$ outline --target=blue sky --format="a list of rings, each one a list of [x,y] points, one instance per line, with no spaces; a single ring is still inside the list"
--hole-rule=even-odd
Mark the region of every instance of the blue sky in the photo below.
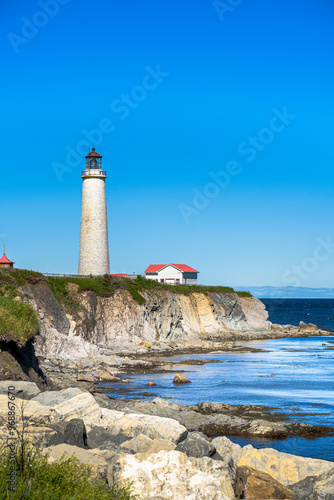
[[[3,69],[1,110],[2,122],[2,160],[0,244],[6,243],[8,257],[19,267],[48,272],[73,273],[77,272],[80,222],[81,182],[80,173],[84,165],[84,152],[93,139],[108,174],[107,186],[111,272],[143,272],[150,263],[183,262],[200,270],[200,283],[239,286],[275,286],[332,287],[334,270],[333,228],[334,134],[333,4],[325,0],[266,1],[262,0],[224,1],[117,2],[77,0],[3,0],[0,51]]]

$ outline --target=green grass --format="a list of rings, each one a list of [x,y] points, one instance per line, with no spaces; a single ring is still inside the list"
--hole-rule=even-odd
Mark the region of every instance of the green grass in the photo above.
[[[42,274],[31,270],[19,269],[0,269],[0,285],[6,282],[12,284],[16,287],[18,287],[26,285],[28,280],[31,279],[41,278]]]
[[[51,277],[47,279],[51,290],[60,305],[65,308],[65,310],[71,314],[76,317],[80,311],[85,311],[84,307],[80,303],[79,298],[77,298],[68,290],[67,285],[68,283],[72,283],[74,282],[72,278],[51,278]]]
[[[31,270],[21,269],[13,269],[12,272],[14,274],[14,278],[15,276],[19,276],[23,278],[32,278],[43,277],[42,273]]]
[[[61,306],[74,317],[78,317],[80,312],[87,312],[82,305],[79,296],[69,290],[68,284],[72,283],[78,286],[79,291],[89,290],[93,291],[100,296],[109,296],[117,289],[127,289],[135,301],[141,305],[145,303],[145,299],[142,292],[157,292],[165,290],[188,296],[193,293],[202,293],[206,295],[209,293],[235,293],[240,297],[253,297],[249,292],[235,292],[232,287],[216,286],[178,285],[173,286],[146,279],[140,276],[135,279],[107,275],[99,277],[88,276],[83,278],[69,277],[48,277],[47,281],[52,292]],[[0,297],[14,298],[19,295],[17,288],[25,285],[33,280],[40,279],[44,279],[41,273],[27,270],[15,269],[0,271]]]
[[[118,289],[126,289],[139,304],[145,304],[145,299],[141,292],[149,292],[153,291],[157,292],[165,290],[184,295],[189,295],[193,293],[203,293],[207,295],[209,292],[214,293],[236,293],[241,297],[251,297],[250,292],[235,292],[232,287],[214,286],[178,285],[173,286],[159,283],[155,281],[146,279],[140,276],[135,279],[106,275],[99,277],[72,278],[68,277],[49,277],[48,281],[51,289],[60,304],[73,314],[83,309],[80,303],[80,299],[68,290],[68,284],[71,283],[78,285],[78,290],[89,290],[93,291],[100,296],[108,296]]]
[[[207,294],[208,292],[217,293],[235,293],[234,289],[230,287],[218,286],[209,286],[187,285],[180,284],[178,285],[170,285],[164,284],[138,276],[134,281],[140,290],[156,290],[163,289],[171,291],[181,294],[185,295],[189,295],[193,293],[202,293]]]
[[[0,499],[25,500],[128,500],[137,498],[131,494],[130,487],[121,488],[116,485],[108,486],[105,481],[95,478],[89,468],[74,457],[63,458],[49,465],[47,455],[43,455],[38,448],[25,447],[22,461],[21,454],[16,450],[14,462],[9,463],[9,449],[4,447],[0,451]],[[9,478],[11,463],[14,467],[15,476],[15,484],[13,484],[13,491],[9,491]]]
[[[19,340],[25,342],[32,337],[38,332],[39,324],[36,312],[34,310],[30,305],[26,304],[8,297],[0,296],[0,338],[2,335],[12,337],[16,340]]]
[[[110,295],[117,289],[123,288],[128,290],[132,296],[139,304],[143,304],[146,300],[140,295],[138,286],[133,280],[119,277],[114,277],[107,275],[100,277],[74,278],[49,277],[48,281],[51,289],[58,301],[62,305],[70,311],[75,312],[80,310],[80,304],[79,299],[76,300],[72,293],[68,289],[67,284],[72,283],[78,285],[79,290],[89,290],[94,291],[98,296]]]
[[[32,337],[38,332],[39,325],[36,313],[31,306],[15,299],[21,296],[19,288],[27,283],[27,279],[40,277],[40,273],[36,273],[32,271],[13,269],[0,269],[0,338],[4,336],[18,341],[25,342]]]
[[[251,298],[254,296],[249,292],[243,291],[240,291],[236,292],[239,297],[242,297]]]

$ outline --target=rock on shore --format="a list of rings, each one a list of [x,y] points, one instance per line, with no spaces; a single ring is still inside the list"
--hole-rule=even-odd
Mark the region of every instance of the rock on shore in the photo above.
[[[223,436],[210,440],[200,432],[191,432],[176,419],[121,411],[101,407],[90,393],[72,387],[61,391],[38,392],[36,384],[17,384],[16,399],[17,409],[24,405],[24,414],[28,421],[27,435],[50,453],[50,462],[59,459],[62,454],[74,454],[93,469],[94,474],[110,483],[116,481],[124,485],[129,480],[133,481],[133,492],[142,499],[209,500],[233,500],[239,498],[254,500],[254,490],[258,492],[257,500],[278,498],[329,499],[334,496],[334,462],[304,458],[268,449],[257,450],[251,446],[239,447]],[[7,386],[16,385],[15,381],[7,381],[0,386],[0,422],[1,432],[5,437],[8,432],[4,416],[7,409],[8,396],[4,393]]]
[[[134,412],[175,419],[190,431],[199,431],[210,436],[220,436],[226,434],[244,436],[275,438],[285,438],[289,436],[298,436],[312,438],[322,435],[334,435],[334,429],[329,427],[295,422],[288,422],[276,421],[278,416],[267,412],[258,407],[243,405],[236,406],[216,403],[201,403],[196,405],[184,406],[158,397],[150,401],[126,400],[110,400],[106,402],[109,408],[128,413]]]

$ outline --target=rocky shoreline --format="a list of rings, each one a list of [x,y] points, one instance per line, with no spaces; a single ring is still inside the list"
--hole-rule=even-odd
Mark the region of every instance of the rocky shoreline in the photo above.
[[[136,402],[136,406],[109,408],[104,397],[98,402],[90,393],[79,388],[70,388],[57,391],[41,391],[34,383],[7,380],[0,383],[0,424],[3,437],[8,433],[5,417],[7,411],[8,387],[15,387],[17,409],[23,401],[27,435],[48,454],[50,463],[65,454],[74,454],[84,463],[90,466],[96,475],[111,484],[116,481],[125,485],[131,479],[134,493],[142,500],[187,499],[191,500],[280,499],[332,499],[334,494],[334,462],[307,458],[279,452],[270,448],[258,450],[250,445],[240,447],[225,437],[209,438],[201,431],[192,430],[196,424],[195,413],[202,416],[227,416],[231,410],[227,405],[203,404],[186,410],[177,405],[158,398],[145,407],[143,402]],[[249,421],[255,412],[261,415],[262,409],[258,407],[248,407]],[[153,405],[167,416],[158,416],[147,413]]]
[[[334,435],[334,428],[290,422],[288,414],[263,406],[217,404],[208,402],[190,406],[181,406],[156,396],[153,401],[114,399],[105,395],[98,384],[118,385],[118,391],[128,392],[128,375],[149,373],[153,376],[160,373],[181,374],[180,362],[169,358],[187,354],[187,364],[197,365],[217,361],[192,359],[192,355],[225,352],[267,352],[246,343],[253,340],[331,335],[313,325],[300,322],[299,326],[271,324],[263,304],[255,298],[241,297],[233,293],[192,293],[188,295],[176,294],[171,290],[141,291],[144,303],[135,302],[128,290],[120,288],[111,293],[99,295],[91,290],[80,290],[76,283],[68,283],[63,290],[64,303],[54,295],[45,278],[28,278],[18,298],[35,308],[40,328],[36,337],[23,344],[10,338],[0,338],[0,425],[6,437],[7,389],[14,385],[18,405],[24,400],[29,435],[33,441],[50,453],[50,462],[65,453],[74,453],[107,482],[134,480],[134,492],[142,499],[183,499],[198,500],[242,499],[252,500],[282,498],[331,500],[334,496],[334,462],[295,456],[269,449],[258,450],[250,445],[242,447],[232,443],[225,435],[285,439],[290,436],[309,438]],[[332,341],[326,341],[324,350],[333,348]]]
[[[179,366],[183,361],[168,360],[169,356],[188,354],[187,365],[201,365],[220,361],[213,359],[191,359],[191,355],[199,353],[242,352],[266,352],[266,350],[255,348],[241,342],[207,342],[196,345],[187,346],[183,344],[172,343],[163,348],[160,344],[156,346],[143,342],[145,345],[119,350],[116,355],[114,350],[101,349],[102,363],[86,358],[77,363],[67,360],[41,360],[41,367],[47,375],[49,386],[59,390],[65,387],[78,387],[91,393],[103,407],[120,411],[140,413],[157,416],[172,418],[178,421],[190,431],[200,431],[209,436],[218,436],[225,435],[285,439],[292,436],[311,438],[334,435],[334,429],[330,427],[289,421],[289,414],[263,406],[217,404],[208,402],[190,406],[181,406],[157,397],[152,401],[146,401],[144,396],[154,397],[154,393],[145,393],[145,388],[143,384],[142,400],[119,399],[119,395],[129,391],[127,375],[147,373],[153,376],[150,384],[154,387],[154,375],[162,373],[170,373],[171,377],[182,371]],[[117,392],[117,398],[109,397],[104,394],[107,390],[112,395],[113,391]],[[330,340],[323,348],[333,348]],[[302,333],[303,329],[296,332],[292,326],[294,337],[296,333]],[[317,334],[320,330],[314,329]]]

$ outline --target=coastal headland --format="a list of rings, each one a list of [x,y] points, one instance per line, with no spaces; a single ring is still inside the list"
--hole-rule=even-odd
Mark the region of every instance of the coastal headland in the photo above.
[[[251,351],[255,348],[241,344],[244,340],[330,335],[314,325],[273,325],[268,320],[268,314],[262,302],[247,293],[221,287],[170,287],[138,280],[117,279],[106,276],[99,278],[47,278],[34,272],[18,270],[0,272],[0,404],[5,408],[6,386],[15,386],[17,399],[27,402],[25,410],[29,423],[28,431],[35,442],[51,453],[50,460],[56,460],[63,452],[74,453],[84,462],[92,466],[97,475],[110,482],[119,481],[122,485],[132,478],[134,491],[142,498],[164,498],[215,499],[256,498],[247,495],[257,483],[262,498],[322,498],[313,495],[332,493],[334,481],[334,463],[282,453],[269,448],[258,450],[250,445],[242,447],[231,442],[225,435],[274,437],[280,439],[290,436],[309,438],[334,435],[334,428],[289,421],[285,412],[272,412],[271,408],[251,405],[232,405],[204,402],[194,405],[179,405],[158,397],[150,401],[114,399],[106,396],[97,385],[102,382],[127,384],[126,374],[152,373],[168,372],[173,376],[181,371],[178,366],[179,362],[167,357],[181,354],[189,355],[188,364],[203,364],[215,361],[190,358],[197,353]]]

